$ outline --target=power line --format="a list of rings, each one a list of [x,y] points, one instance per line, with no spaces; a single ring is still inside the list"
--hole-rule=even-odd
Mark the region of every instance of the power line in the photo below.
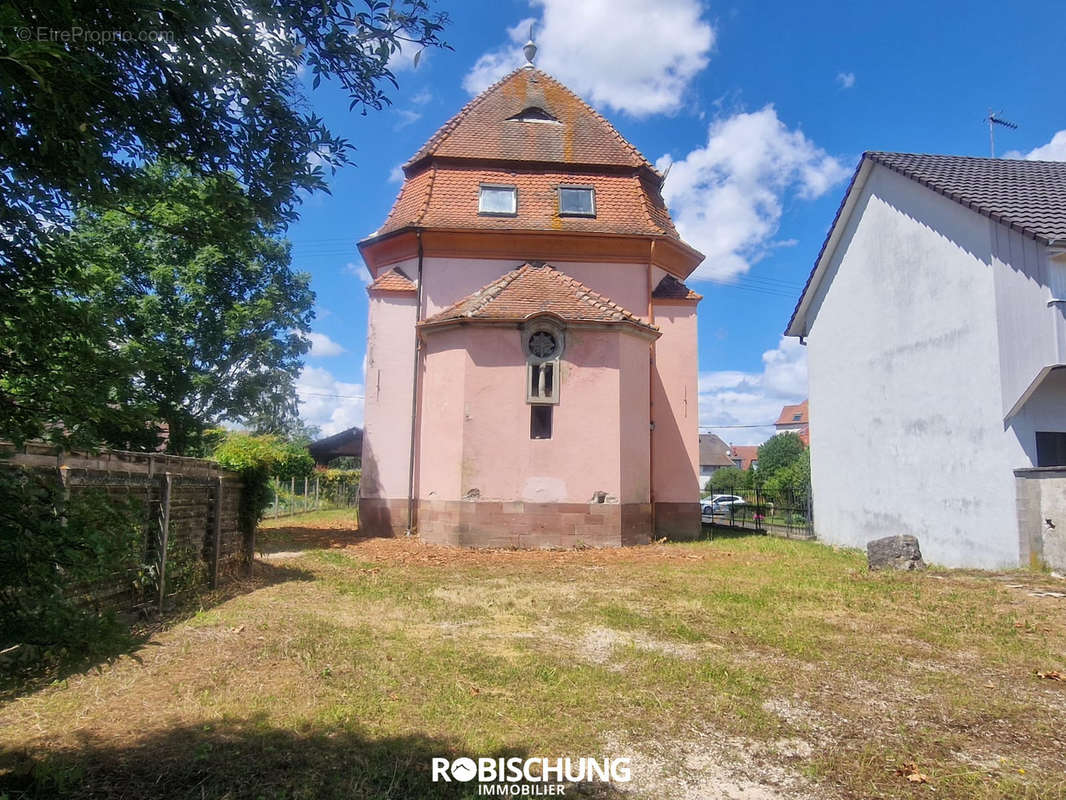
[[[777,424],[774,421],[769,423],[761,424],[733,425],[699,425],[698,427],[702,429],[737,429],[756,428],[773,427]]]
[[[320,393],[301,391],[297,388],[297,394],[301,396],[332,398],[343,399],[365,399],[365,396],[361,395],[345,395]]]

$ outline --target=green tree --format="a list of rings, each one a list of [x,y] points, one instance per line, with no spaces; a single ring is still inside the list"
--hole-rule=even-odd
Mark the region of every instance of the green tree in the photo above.
[[[291,270],[289,243],[266,234],[251,204],[232,175],[198,178],[182,167],[151,165],[138,175],[143,187],[122,210],[87,210],[77,213],[71,233],[57,241],[53,255],[57,261],[73,263],[90,279],[80,302],[97,315],[116,363],[110,376],[117,396],[144,416],[126,429],[104,431],[111,444],[133,446],[159,422],[166,425],[168,451],[181,454],[196,448],[204,429],[223,420],[240,421],[260,413],[264,399],[283,398],[295,408],[295,382],[309,344],[302,334],[308,332],[314,299],[308,275]]]
[[[775,435],[759,447],[758,454],[758,469],[760,481],[767,482],[780,470],[788,466],[803,454],[806,448],[799,436],[791,432],[786,432]]]
[[[78,264],[53,258],[55,240],[62,237],[76,210],[136,214],[152,197],[139,165],[159,161],[178,163],[197,176],[233,176],[253,214],[267,232],[276,232],[296,218],[300,200],[309,192],[326,189],[325,172],[352,162],[352,143],[336,135],[309,109],[298,72],[306,69],[316,88],[324,78],[338,83],[361,113],[387,105],[386,84],[397,85],[388,63],[401,50],[446,46],[439,37],[447,16],[431,11],[428,0],[337,0],[205,0],[191,4],[159,0],[68,0],[62,3],[28,3],[0,0],[0,293],[0,435],[21,439],[43,435],[76,443],[96,441],[114,428],[127,429],[142,413],[113,381],[99,379],[117,368],[99,319],[108,312],[81,301],[96,289]],[[200,232],[171,230],[206,246]],[[215,210],[224,216],[226,190]]]
[[[788,465],[780,469],[776,473],[766,480],[764,488],[767,495],[779,503],[805,504],[811,478],[809,451],[806,449]]]
[[[715,471],[711,476],[708,482],[711,491],[717,494],[734,492],[746,488],[748,477],[746,471],[736,467],[725,467]]]

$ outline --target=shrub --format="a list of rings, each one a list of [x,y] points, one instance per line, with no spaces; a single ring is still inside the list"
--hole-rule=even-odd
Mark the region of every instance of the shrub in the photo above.
[[[214,451],[213,458],[224,468],[241,474],[244,487],[242,492],[240,517],[242,530],[249,533],[255,529],[272,499],[270,481],[275,476],[283,479],[309,476],[314,469],[314,461],[305,448],[297,444],[283,441],[272,435],[255,435],[235,432],[227,435]]]
[[[91,599],[91,587],[117,578],[135,588],[150,579],[151,570],[143,564],[142,505],[133,500],[120,501],[101,490],[80,489],[66,499],[54,473],[5,466],[0,469],[0,650],[16,646],[20,665],[44,662],[59,665],[108,653],[127,632],[112,610],[100,609]]]

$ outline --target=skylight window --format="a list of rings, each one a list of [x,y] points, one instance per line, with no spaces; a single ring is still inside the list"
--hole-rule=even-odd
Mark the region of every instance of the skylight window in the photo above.
[[[593,187],[570,186],[559,187],[559,215],[564,216],[585,216],[592,217],[596,216],[595,207],[595,193]]]
[[[479,205],[479,214],[488,215],[514,216],[517,212],[517,187],[505,185],[488,185],[484,184],[480,186]]]

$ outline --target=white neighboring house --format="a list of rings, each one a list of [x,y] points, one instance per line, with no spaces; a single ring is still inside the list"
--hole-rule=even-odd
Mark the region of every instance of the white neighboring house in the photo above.
[[[898,533],[918,536],[925,559],[945,565],[992,568],[1042,562],[1061,568],[1066,564],[1066,272],[1066,163],[872,152],[864,153],[786,332],[807,343],[815,531],[824,541],[862,547],[871,539]]]

